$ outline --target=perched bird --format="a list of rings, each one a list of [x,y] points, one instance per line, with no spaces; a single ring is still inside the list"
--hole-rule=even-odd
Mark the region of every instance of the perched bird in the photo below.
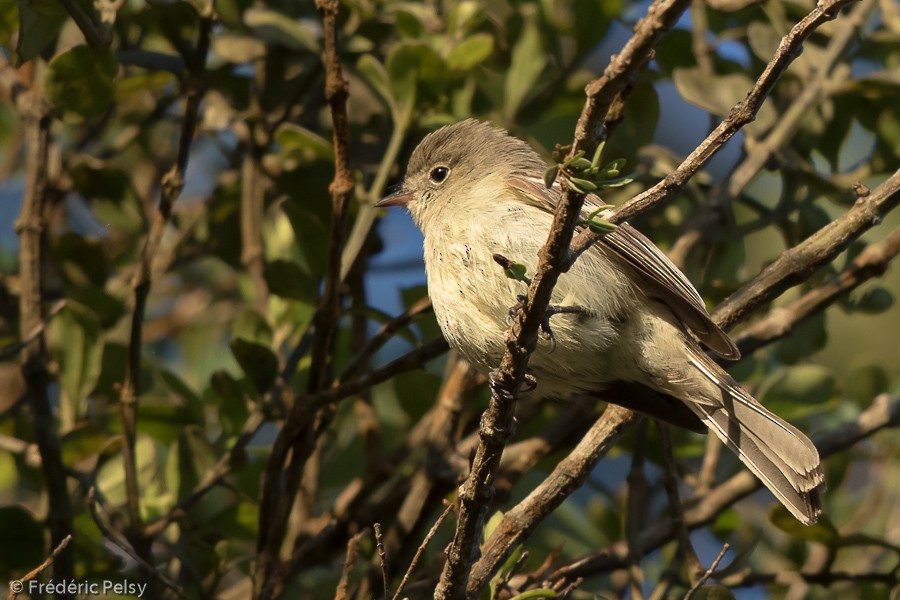
[[[573,393],[596,394],[615,386],[611,401],[695,431],[713,431],[802,523],[813,524],[821,512],[819,489],[824,480],[817,449],[803,433],[762,406],[704,352],[700,344],[723,357],[735,359],[740,355],[732,340],[713,322],[693,285],[648,238],[624,223],[582,255],[555,286],[548,316],[551,335],[541,340],[529,363],[540,397],[565,397]],[[549,190],[542,179],[546,165],[528,144],[489,124],[470,119],[444,127],[428,135],[413,152],[401,188],[381,201],[378,206],[405,206],[424,235],[424,255],[429,292],[439,324],[448,342],[474,367],[488,373],[501,361],[509,312],[525,289],[524,283],[509,278],[494,260],[494,254],[524,265],[533,273],[560,195],[558,184]],[[587,196],[585,213],[603,204],[597,196]]]

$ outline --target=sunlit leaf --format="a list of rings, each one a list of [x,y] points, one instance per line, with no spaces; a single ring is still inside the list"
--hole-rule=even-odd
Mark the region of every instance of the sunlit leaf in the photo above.
[[[492,54],[494,46],[492,37],[487,34],[476,34],[462,42],[450,51],[446,58],[447,64],[450,69],[456,70],[467,71],[478,65]]]
[[[535,84],[543,71],[546,59],[537,20],[537,16],[533,13],[529,13],[526,17],[521,34],[516,41],[512,51],[511,63],[505,77],[503,110],[507,119],[512,121],[522,104],[532,91]]]
[[[258,37],[267,42],[279,44],[295,50],[319,51],[319,45],[315,29],[309,22],[297,20],[275,10],[253,6],[244,12],[244,22]]]
[[[59,367],[59,378],[63,395],[62,408],[62,417],[65,429],[71,428],[84,407],[84,403],[88,395],[94,388],[99,378],[102,362],[104,338],[96,315],[89,308],[70,301],[51,322],[48,330],[51,352]]]

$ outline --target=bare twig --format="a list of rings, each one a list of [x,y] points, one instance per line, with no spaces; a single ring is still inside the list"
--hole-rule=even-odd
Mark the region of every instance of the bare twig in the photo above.
[[[643,528],[647,512],[646,508],[647,482],[644,466],[647,430],[648,422],[644,420],[638,424],[634,448],[631,459],[631,466],[627,479],[627,509],[625,525],[625,536],[629,546],[629,587],[631,595],[635,600],[643,600],[644,573],[640,565],[642,558],[636,539],[637,534]]]
[[[684,600],[690,600],[700,589],[712,575],[718,567],[719,564],[724,557],[730,547],[728,543],[725,543],[719,553],[710,566],[696,582],[692,586],[685,595]]]
[[[884,274],[889,264],[900,252],[900,229],[895,229],[883,241],[867,246],[852,263],[828,281],[807,292],[787,305],[774,308],[765,317],[743,330],[735,340],[743,355],[748,355],[763,345],[782,338],[790,334],[794,327],[811,316],[817,314],[866,281]]]
[[[418,548],[392,599],[393,600],[400,600],[401,593],[413,571],[414,570],[431,540],[436,534],[444,520],[453,508],[453,504],[448,504],[445,509],[438,518],[421,543]]]
[[[358,558],[360,544],[367,531],[364,530],[354,535],[348,540],[345,561],[337,588],[335,600],[349,600],[349,577]]]
[[[787,288],[805,280],[810,274],[830,261],[866,231],[881,222],[884,215],[900,204],[900,169],[868,195],[858,200],[851,210],[833,221],[796,246],[787,250],[775,261],[762,270],[756,277],[720,304],[713,313],[713,317],[720,326],[727,329],[762,304],[776,297]]]
[[[375,523],[374,528],[377,552],[382,576],[384,596],[385,600],[390,599],[389,588],[389,580],[386,554],[384,546],[380,523]]]
[[[639,418],[635,413],[615,405],[609,405],[591,429],[568,456],[560,462],[549,476],[520,503],[505,513],[503,518],[483,547],[481,559],[473,566],[468,586],[469,593],[474,594],[484,586],[517,545],[527,538],[540,522],[556,508],[585,481],[593,468],[606,453],[624,429]]]
[[[104,47],[108,46],[112,40],[112,28],[103,23],[98,23],[93,12],[86,12],[84,6],[75,0],[60,0],[61,3],[80,29],[89,45],[96,47]]]
[[[709,136],[672,172],[656,185],[617,208],[607,220],[614,223],[620,223],[644,212],[656,204],[670,199],[677,195],[698,170],[730,139],[744,126],[753,121],[758,111],[778,80],[801,51],[804,40],[816,29],[824,23],[835,18],[841,9],[855,0],[825,0],[792,28],[790,32],[782,39],[774,56],[743,101],[734,106],[729,114]],[[578,235],[573,244],[571,261],[594,244],[598,236],[587,230]]]
[[[730,175],[727,185],[727,192],[730,197],[737,197],[753,178],[764,166],[776,150],[784,147],[789,139],[794,135],[809,112],[821,99],[831,79],[837,77],[844,79],[849,76],[850,71],[834,74],[834,68],[859,28],[863,26],[876,6],[876,0],[861,0],[860,4],[848,15],[842,17],[832,33],[827,47],[822,57],[816,61],[816,68],[809,80],[804,82],[800,95],[792,101],[787,110],[780,114],[777,122],[761,141],[750,148],[747,155]]]
[[[100,513],[101,504],[98,500],[96,488],[92,487],[88,490],[87,506],[93,521],[105,539],[116,546],[138,564],[142,570],[165,586],[181,598],[188,599],[184,592],[179,586],[163,575],[151,564],[142,558],[133,546],[116,531],[106,523]]]
[[[15,600],[21,592],[25,590],[25,584],[37,578],[50,566],[51,566],[60,554],[68,545],[72,539],[72,535],[69,534],[58,544],[49,556],[45,559],[43,563],[22,577],[10,583],[10,591],[8,596],[8,600]]]
[[[664,473],[663,480],[669,501],[670,515],[675,528],[679,546],[678,557],[686,563],[689,579],[692,583],[696,583],[703,572],[703,568],[690,539],[689,532],[686,526],[678,486],[677,470],[669,425],[657,420],[658,430],[660,434],[664,467]]]
[[[17,106],[20,110],[25,132],[25,187],[20,215],[14,226],[19,238],[20,266],[19,323],[20,339],[27,340],[20,353],[20,364],[25,386],[25,395],[32,418],[35,440],[40,451],[42,472],[49,501],[47,520],[51,536],[51,545],[56,548],[72,531],[72,511],[61,450],[48,391],[51,379],[48,366],[49,360],[44,332],[43,301],[43,270],[46,218],[51,201],[51,173],[58,173],[58,165],[50,164],[51,128],[52,120],[40,92],[27,89],[19,94]],[[70,552],[56,558],[53,568],[55,577],[59,579],[74,578],[73,561]],[[29,72],[33,74],[33,65]]]

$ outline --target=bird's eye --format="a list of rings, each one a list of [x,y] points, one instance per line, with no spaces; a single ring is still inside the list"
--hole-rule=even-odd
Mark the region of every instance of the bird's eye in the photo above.
[[[432,182],[437,183],[442,183],[446,179],[449,174],[449,168],[442,166],[438,166],[440,167],[436,167],[431,171],[429,176]]]

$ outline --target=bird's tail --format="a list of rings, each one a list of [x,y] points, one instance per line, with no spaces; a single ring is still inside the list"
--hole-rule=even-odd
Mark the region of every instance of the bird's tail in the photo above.
[[[824,487],[824,478],[818,453],[812,442],[800,431],[768,410],[742,388],[707,356],[699,350],[692,353],[691,361],[707,380],[714,384],[720,395],[709,402],[691,402],[690,406],[701,420],[722,440],[773,493],[784,506],[798,519],[808,525],[815,523],[821,512],[820,489]]]

